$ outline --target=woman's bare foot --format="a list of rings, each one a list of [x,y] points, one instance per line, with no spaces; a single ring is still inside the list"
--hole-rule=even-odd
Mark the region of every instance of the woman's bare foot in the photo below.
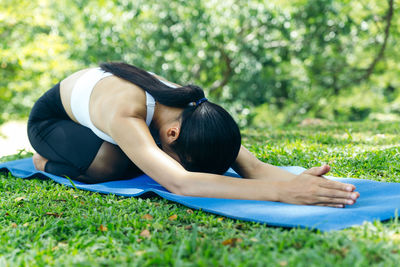
[[[43,157],[37,153],[33,155],[33,162],[36,169],[36,170],[43,171],[45,170],[45,166],[48,161],[49,160]]]

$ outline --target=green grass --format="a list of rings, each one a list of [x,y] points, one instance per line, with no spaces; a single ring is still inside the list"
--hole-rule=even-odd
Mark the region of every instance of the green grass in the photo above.
[[[302,229],[281,229],[255,223],[233,220],[195,210],[158,198],[127,198],[80,191],[57,184],[49,180],[32,179],[26,180],[15,178],[8,174],[0,174],[0,266],[113,266],[169,266],[335,266],[396,266],[400,260],[400,225],[398,221],[366,223],[361,226],[339,231],[324,233]],[[262,160],[278,165],[297,165],[309,167],[329,162],[332,167],[332,176],[346,176],[383,181],[400,182],[400,142],[399,125],[392,123],[362,122],[335,125],[273,129],[252,129],[244,131],[244,143]],[[1,162],[27,156],[25,152],[14,156],[3,157]],[[141,236],[144,230],[148,230],[149,236]]]

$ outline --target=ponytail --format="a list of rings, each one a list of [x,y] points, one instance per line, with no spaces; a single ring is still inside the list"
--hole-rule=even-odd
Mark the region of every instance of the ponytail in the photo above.
[[[204,92],[200,87],[193,85],[188,85],[181,87],[174,88],[165,84],[146,71],[129,64],[117,62],[100,63],[101,69],[132,83],[140,87],[154,97],[156,101],[157,101],[164,105],[168,106],[181,108],[186,107],[189,103],[197,101],[205,97]]]

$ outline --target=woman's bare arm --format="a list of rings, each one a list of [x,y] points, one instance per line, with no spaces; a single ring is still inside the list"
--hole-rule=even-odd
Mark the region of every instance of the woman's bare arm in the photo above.
[[[341,183],[320,179],[320,183],[316,184],[312,187],[307,187],[310,174],[305,174],[298,179],[299,185],[295,183],[292,186],[284,181],[275,180],[251,179],[240,179],[205,173],[188,172],[177,162],[157,147],[143,119],[122,115],[118,115],[110,122],[108,131],[112,137],[131,160],[144,172],[170,191],[177,194],[194,196],[218,198],[245,199],[276,201],[298,204],[311,204],[329,206],[340,206],[347,203],[347,196],[350,192],[347,191],[347,185]],[[322,194],[316,192],[319,187],[326,188],[326,192]],[[332,192],[342,195],[336,197],[332,197]],[[286,196],[288,190],[292,193],[290,197]],[[334,183],[334,185],[328,185],[329,182]],[[302,187],[298,190],[300,184]]]

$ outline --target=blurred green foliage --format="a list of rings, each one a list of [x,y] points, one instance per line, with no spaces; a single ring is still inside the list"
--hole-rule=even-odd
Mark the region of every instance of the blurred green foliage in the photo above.
[[[383,1],[373,0],[356,1],[344,0],[275,0],[271,1],[197,0],[186,1],[158,0],[83,0],[63,1],[41,0],[1,0],[0,13],[0,123],[9,119],[27,116],[35,100],[45,91],[64,77],[81,68],[94,66],[103,61],[124,61],[152,71],[180,84],[195,83],[205,88],[209,97],[226,107],[238,120],[241,125],[297,122],[307,116],[336,120],[359,120],[377,113],[400,112],[400,51],[397,44],[400,30],[399,3],[392,0]]]

